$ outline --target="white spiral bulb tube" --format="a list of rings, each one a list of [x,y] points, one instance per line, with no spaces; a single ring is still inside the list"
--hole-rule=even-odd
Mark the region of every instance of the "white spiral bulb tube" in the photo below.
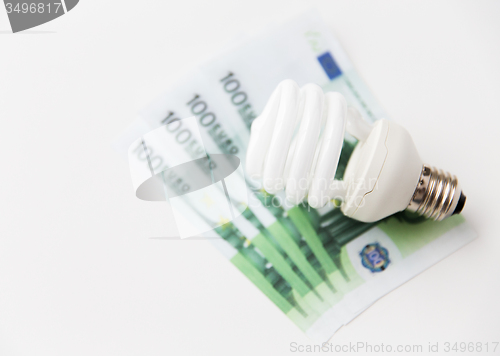
[[[309,205],[314,208],[322,207],[337,193],[332,190],[332,182],[334,178],[343,142],[347,119],[348,109],[345,99],[340,93],[332,92],[324,94],[322,89],[314,84],[308,84],[300,88],[292,79],[281,82],[272,94],[261,115],[253,121],[247,154],[246,163],[247,174],[253,179],[262,179],[264,189],[272,195],[285,188],[287,200],[298,205],[307,196]]]
[[[456,177],[425,165],[420,158],[410,135],[404,128],[397,124],[384,119],[378,120],[372,125],[363,120],[359,112],[346,104],[345,98],[338,92],[323,93],[322,89],[314,84],[308,84],[300,88],[293,80],[285,80],[280,83],[272,94],[262,113],[253,121],[246,159],[246,169],[248,177],[253,180],[261,180],[263,188],[272,195],[284,189],[287,200],[297,205],[306,198],[312,208],[321,208],[334,198],[342,199],[341,211],[347,216],[365,222],[373,222],[406,209],[436,220],[440,220],[462,211],[465,199]],[[359,141],[349,160],[342,181],[334,180],[346,130]]]

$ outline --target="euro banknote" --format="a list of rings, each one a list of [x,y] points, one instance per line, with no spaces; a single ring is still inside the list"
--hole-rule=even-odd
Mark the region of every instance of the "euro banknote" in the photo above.
[[[355,70],[339,43],[317,13],[310,11],[290,21],[248,38],[241,38],[184,76],[180,82],[166,91],[140,112],[137,119],[122,135],[115,145],[118,151],[129,159],[132,177],[138,198],[147,196],[152,200],[164,200],[170,203],[181,235],[196,234],[209,237],[214,246],[285,315],[314,340],[325,341],[339,328],[349,322],[381,297],[475,238],[475,233],[460,214],[437,223],[402,211],[377,223],[363,223],[344,217],[334,200],[323,209],[313,209],[305,203],[294,206],[289,204],[281,193],[270,195],[246,176],[243,168],[252,121],[259,115],[277,84],[286,79],[292,79],[300,85],[316,83],[326,91],[342,92],[349,104],[357,108],[365,120],[371,122],[388,116]],[[341,179],[350,155],[358,142],[346,134],[335,178]],[[225,163],[215,157],[237,157],[238,161],[227,178],[216,179]],[[143,183],[152,177],[159,178],[158,194],[153,197]],[[189,174],[176,168],[194,162]]]

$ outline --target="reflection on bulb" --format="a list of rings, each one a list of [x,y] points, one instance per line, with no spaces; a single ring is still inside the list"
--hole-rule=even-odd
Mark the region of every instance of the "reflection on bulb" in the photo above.
[[[285,80],[275,89],[261,115],[253,121],[246,161],[246,168],[249,178],[262,180],[263,187],[268,193],[275,194],[285,188],[287,200],[297,205],[306,198],[311,207],[320,208],[333,199],[342,199],[341,210],[345,215],[364,222],[373,222],[406,209],[436,220],[441,220],[461,211],[465,203],[465,198],[455,177],[424,165],[420,158],[409,133],[401,126],[383,119],[371,125],[364,121],[357,110],[347,106],[343,96],[336,92],[323,93],[322,89],[314,84],[308,84],[300,88],[293,80]],[[359,141],[349,161],[342,182],[334,179],[346,130]]]

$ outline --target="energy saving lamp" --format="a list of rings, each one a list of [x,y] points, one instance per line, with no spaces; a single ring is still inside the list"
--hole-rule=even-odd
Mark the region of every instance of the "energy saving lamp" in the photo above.
[[[253,121],[246,160],[246,172],[252,180],[261,180],[263,188],[270,194],[275,194],[284,189],[287,200],[297,205],[306,198],[312,208],[321,208],[333,199],[341,200],[341,211],[347,216],[363,222],[373,222],[406,209],[434,220],[440,220],[462,211],[466,199],[456,177],[423,163],[407,130],[395,123],[384,119],[377,120],[374,124],[366,123],[356,109],[347,105],[343,96],[337,92],[324,93],[320,87],[314,84],[308,84],[300,88],[292,79],[281,82],[272,94],[261,115]],[[334,179],[346,130],[359,141],[350,158],[341,182]]]

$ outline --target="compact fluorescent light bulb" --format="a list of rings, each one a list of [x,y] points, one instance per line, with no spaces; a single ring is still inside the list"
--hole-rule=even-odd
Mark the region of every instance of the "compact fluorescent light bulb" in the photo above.
[[[456,178],[435,168],[424,165],[408,132],[398,124],[382,119],[371,125],[364,121],[357,110],[347,106],[343,96],[336,92],[323,93],[322,89],[314,84],[308,84],[300,88],[293,80],[285,80],[278,85],[260,116],[253,121],[246,161],[246,170],[250,178],[262,180],[263,187],[268,193],[275,194],[285,188],[287,200],[297,205],[307,197],[309,205],[314,208],[320,208],[333,199],[342,199],[341,210],[345,215],[363,222],[373,222],[406,209],[435,220],[440,220],[462,211],[466,199]],[[359,141],[349,160],[342,182],[334,179],[346,130]]]

